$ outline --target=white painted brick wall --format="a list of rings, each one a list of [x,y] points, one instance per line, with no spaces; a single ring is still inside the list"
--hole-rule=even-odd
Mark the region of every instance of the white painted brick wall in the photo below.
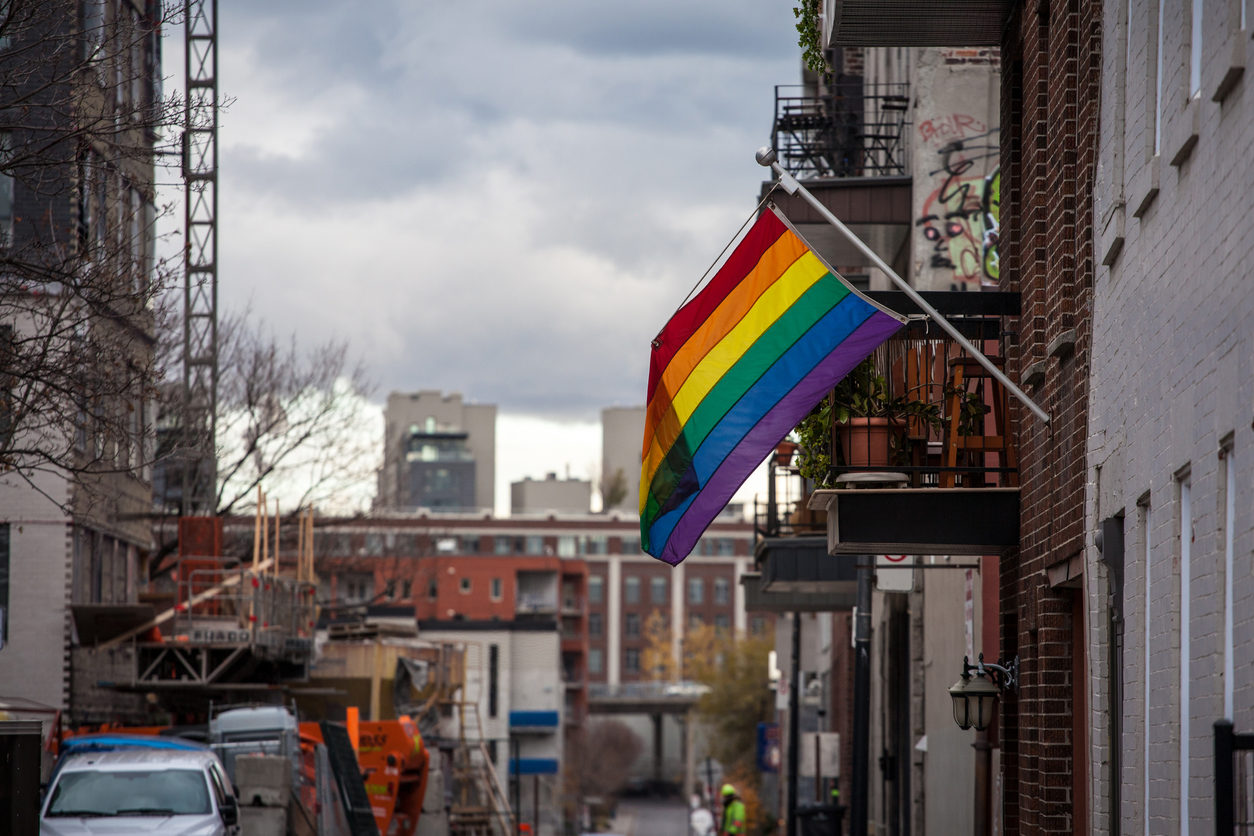
[[[0,481],[0,521],[10,525],[10,580],[7,645],[0,652],[0,695],[25,698],[60,709],[67,708],[69,689],[68,649],[69,641],[68,611],[69,579],[69,522],[52,501],[13,476]],[[39,487],[53,497],[64,499],[65,481],[49,476],[39,478]]]
[[[1131,215],[1143,195],[1151,163],[1154,102],[1154,1],[1133,0],[1126,58],[1120,46],[1125,4],[1108,2],[1104,14],[1103,91],[1114,91],[1103,103],[1102,149],[1095,209],[1099,221],[1126,203],[1124,249],[1110,267],[1097,267],[1094,306],[1089,465],[1103,472],[1088,496],[1088,528],[1120,510],[1125,513],[1125,681],[1121,824],[1125,833],[1143,833],[1144,754],[1145,565],[1136,502],[1148,490],[1152,549],[1149,832],[1179,832],[1180,543],[1177,471],[1190,468],[1194,534],[1190,580],[1190,822],[1192,832],[1209,832],[1212,809],[1211,723],[1222,714],[1224,556],[1220,440],[1233,432],[1237,483],[1234,591],[1235,641],[1235,721],[1239,731],[1254,730],[1254,436],[1254,368],[1254,214],[1248,210],[1250,184],[1254,183],[1254,92],[1246,79],[1235,86],[1221,105],[1210,98],[1236,47],[1254,67],[1249,31],[1238,32],[1234,4],[1205,4],[1203,40],[1203,90],[1198,102],[1198,144],[1180,167],[1170,165],[1171,138],[1181,135],[1188,94],[1189,4],[1168,4],[1165,21],[1163,146],[1159,166],[1159,194],[1139,220]],[[1104,832],[1109,790],[1104,763],[1111,755],[1097,734],[1093,751],[1094,832]],[[1106,728],[1102,650],[1091,653],[1093,726]],[[1096,548],[1090,548],[1089,601],[1095,612],[1103,612],[1107,590],[1096,569]],[[1126,107],[1122,122],[1112,110],[1119,101]],[[1089,631],[1096,643],[1106,637]]]

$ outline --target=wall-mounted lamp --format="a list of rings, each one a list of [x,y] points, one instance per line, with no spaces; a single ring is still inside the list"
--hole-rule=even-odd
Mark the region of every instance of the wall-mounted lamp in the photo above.
[[[976,665],[971,665],[968,658],[964,657],[961,679],[948,689],[953,702],[954,720],[965,731],[973,727],[977,730],[985,730],[992,721],[995,700],[1002,690],[1017,692],[1019,661],[1017,656],[1007,663],[986,663],[981,652]]]

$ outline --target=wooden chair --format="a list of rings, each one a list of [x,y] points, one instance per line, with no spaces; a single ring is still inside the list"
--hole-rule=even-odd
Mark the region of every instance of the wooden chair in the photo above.
[[[982,465],[987,454],[997,454],[999,467],[1009,469],[1000,484],[1018,486],[1017,454],[1009,434],[1008,397],[1005,386],[974,358],[960,356],[949,360],[950,377],[945,399],[947,420],[945,432],[943,464],[940,481],[941,487],[954,487],[960,459],[966,464]],[[960,431],[961,405],[958,394],[965,392],[970,381],[987,381],[985,392],[985,403],[991,406],[993,422],[992,434],[962,435]],[[1004,361],[999,357],[989,357],[1000,371],[1004,368]],[[964,477],[963,482],[969,485],[969,480]]]

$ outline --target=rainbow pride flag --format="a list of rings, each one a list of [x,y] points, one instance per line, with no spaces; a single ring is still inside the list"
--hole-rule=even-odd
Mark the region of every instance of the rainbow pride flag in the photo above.
[[[701,535],[751,473],[836,383],[903,325],[905,319],[863,297],[825,264],[773,210],[764,212],[707,285],[669,320],[653,342],[643,443],[640,506],[642,548],[668,564],[677,565],[691,552]]]

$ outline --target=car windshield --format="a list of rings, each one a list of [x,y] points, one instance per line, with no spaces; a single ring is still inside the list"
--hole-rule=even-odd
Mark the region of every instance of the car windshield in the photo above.
[[[46,817],[89,816],[207,814],[212,812],[205,776],[197,769],[154,769],[115,771],[100,770],[64,772],[53,790]]]

